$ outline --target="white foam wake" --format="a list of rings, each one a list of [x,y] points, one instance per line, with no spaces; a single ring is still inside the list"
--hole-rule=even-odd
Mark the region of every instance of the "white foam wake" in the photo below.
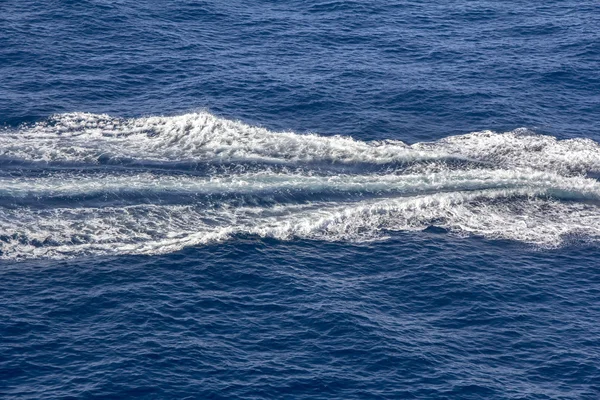
[[[23,160],[96,162],[104,157],[162,161],[240,161],[249,160],[287,162],[308,161],[326,161],[336,163],[350,163],[359,162],[379,164],[455,158],[483,162],[505,167],[528,167],[542,170],[563,171],[600,171],[600,144],[589,139],[558,140],[553,137],[533,134],[526,130],[520,129],[506,133],[480,132],[446,138],[439,141],[409,145],[397,140],[374,142],[365,142],[342,136],[325,137],[314,134],[298,134],[291,132],[273,132],[266,129],[220,118],[205,112],[172,117],[152,117],[132,119],[120,119],[98,114],[76,113],[56,115],[49,120],[0,135],[0,156]]]
[[[142,205],[116,208],[112,207],[39,210],[21,209],[3,210],[0,217],[3,258],[62,257],[89,254],[156,254],[174,251],[187,247],[227,239],[237,234],[248,234],[285,240],[299,238],[335,241],[341,240],[360,241],[380,237],[383,232],[402,230],[421,230],[431,226],[438,226],[460,234],[471,234],[522,241],[550,247],[558,245],[565,237],[575,235],[591,240],[600,239],[600,214],[598,206],[582,203],[566,203],[533,197],[530,190],[496,190],[465,193],[447,193],[401,198],[370,200],[352,203],[312,203],[301,205],[266,207],[226,207],[207,209],[190,205],[180,206]]]
[[[399,141],[364,142],[345,137],[328,137],[271,131],[201,113],[180,116],[119,119],[101,115],[77,113],[56,116],[47,121],[0,134],[0,160],[17,165],[0,172],[0,258],[9,259],[49,257],[55,258],[105,254],[158,254],[242,235],[252,235],[288,240],[296,238],[327,240],[371,240],[399,230],[421,230],[434,225],[458,234],[517,240],[542,246],[558,246],[569,236],[592,242],[600,239],[600,183],[593,177],[600,169],[600,146],[589,139],[560,140],[523,131],[503,133],[481,132],[445,138],[441,141],[408,145]],[[234,166],[207,170],[168,167],[183,161],[216,163],[226,161]],[[143,163],[121,165],[118,160],[139,160]]]
[[[14,134],[7,134],[0,137],[0,155],[17,159],[47,161],[72,161],[97,162],[100,157],[109,157],[161,161],[246,161],[250,160],[273,162],[305,161],[366,162],[378,163],[437,158],[441,157],[428,151],[415,150],[400,142],[380,143],[366,143],[347,137],[324,137],[313,134],[301,135],[290,132],[272,132],[268,130],[218,118],[208,113],[196,113],[173,117],[154,117],[124,120],[102,115],[73,113],[55,116],[50,120],[21,130]]]
[[[493,170],[476,168],[463,170],[424,171],[418,175],[412,169],[410,173],[324,176],[266,171],[240,175],[200,177],[185,175],[168,175],[145,172],[123,176],[106,173],[95,173],[91,174],[55,172],[48,176],[40,177],[0,177],[0,196],[18,198],[30,196],[35,198],[48,197],[75,197],[88,195],[111,194],[157,195],[164,194],[250,194],[304,192],[309,193],[372,193],[408,195],[437,192],[482,190],[487,189],[528,189],[535,192],[541,191],[549,195],[592,200],[600,200],[600,182],[591,178],[563,176],[557,174],[527,169],[507,170]]]

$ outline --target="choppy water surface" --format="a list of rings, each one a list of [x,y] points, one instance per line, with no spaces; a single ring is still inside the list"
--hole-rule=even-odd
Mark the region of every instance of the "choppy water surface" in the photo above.
[[[355,1],[335,2],[235,3],[175,1],[140,3],[93,1],[56,3],[10,2],[3,6],[0,57],[0,269],[0,394],[9,398],[110,397],[185,398],[597,398],[600,394],[600,275],[598,271],[600,228],[599,34],[600,10],[595,3],[550,2],[537,6],[526,3],[453,2],[442,5]]]

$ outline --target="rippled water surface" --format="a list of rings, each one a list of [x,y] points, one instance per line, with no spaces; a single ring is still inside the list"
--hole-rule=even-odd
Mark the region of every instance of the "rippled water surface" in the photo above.
[[[0,396],[8,398],[439,398],[592,399],[600,397],[600,181],[600,7],[594,2],[448,2],[442,3],[371,1],[134,2],[98,0],[53,2],[8,1],[0,5]]]

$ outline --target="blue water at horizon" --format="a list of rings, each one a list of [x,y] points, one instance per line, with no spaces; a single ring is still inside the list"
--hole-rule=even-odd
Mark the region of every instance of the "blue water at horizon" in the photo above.
[[[265,1],[7,1],[0,3],[0,397],[9,399],[98,398],[327,398],[594,399],[600,396],[600,251],[598,244],[600,153],[600,7],[597,2],[451,1],[440,3],[351,0]]]

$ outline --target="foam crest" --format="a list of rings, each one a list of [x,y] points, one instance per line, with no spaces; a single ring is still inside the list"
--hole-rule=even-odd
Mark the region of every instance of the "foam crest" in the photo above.
[[[437,226],[459,234],[516,240],[549,247],[559,246],[566,237],[579,235],[595,241],[600,237],[600,209],[597,205],[577,203],[564,203],[537,197],[528,189],[478,191],[466,193],[455,192],[400,198],[373,199],[357,202],[328,202],[260,207],[219,207],[208,209],[191,205],[181,206],[145,205],[117,208],[112,207],[39,210],[23,209],[3,210],[0,214],[2,258],[17,259],[46,257],[59,258],[86,255],[157,254],[175,251],[187,247],[225,240],[240,234],[288,240],[297,238],[334,241],[359,241],[380,238],[387,232],[421,230],[431,226]]]
[[[502,133],[486,131],[450,137],[434,142],[409,145],[399,141],[365,142],[342,136],[325,137],[314,134],[298,134],[291,132],[277,132],[217,117],[207,112],[202,112],[169,117],[151,117],[132,119],[121,119],[99,114],[75,113],[57,115],[46,121],[0,135],[0,156],[21,160],[97,162],[105,158],[161,161],[166,162],[197,161],[240,161],[366,163],[379,164],[453,159],[490,163],[498,167],[526,167],[540,170],[583,173],[600,171],[600,144],[589,139],[560,140],[550,136],[538,135],[523,129]]]
[[[263,237],[272,237],[280,239],[289,239],[296,237],[325,240],[361,240],[377,237],[380,232],[422,230],[434,225],[464,235],[478,235],[494,239],[508,239],[526,242],[548,247],[559,246],[569,235],[580,235],[590,240],[597,240],[600,236],[600,214],[597,206],[581,204],[568,204],[531,197],[531,191],[515,190],[517,191],[493,191],[467,194],[453,193],[432,195],[415,198],[389,199],[361,204],[316,216],[264,226],[251,231]],[[513,198],[512,202],[490,200]]]
[[[5,134],[0,137],[0,155],[17,159],[47,161],[75,161],[92,162],[101,157],[108,157],[162,161],[205,160],[251,160],[273,162],[288,162],[292,161],[364,162],[383,163],[442,158],[444,156],[414,149],[401,142],[369,143],[342,136],[326,137],[311,134],[298,134],[290,132],[273,132],[263,128],[250,126],[244,123],[222,119],[207,113],[195,113],[172,117],[153,117],[134,119],[117,119],[104,115],[74,113],[55,116],[50,120],[22,130],[14,134]]]
[[[600,145],[592,140],[580,138],[575,139],[561,140],[551,136],[539,135],[524,129],[517,130],[500,134],[491,131],[475,132],[469,134],[449,137],[436,142],[414,144],[414,148],[455,155],[480,161],[488,162],[494,165],[508,167],[528,167],[538,169],[565,172],[581,172],[600,171]]]

